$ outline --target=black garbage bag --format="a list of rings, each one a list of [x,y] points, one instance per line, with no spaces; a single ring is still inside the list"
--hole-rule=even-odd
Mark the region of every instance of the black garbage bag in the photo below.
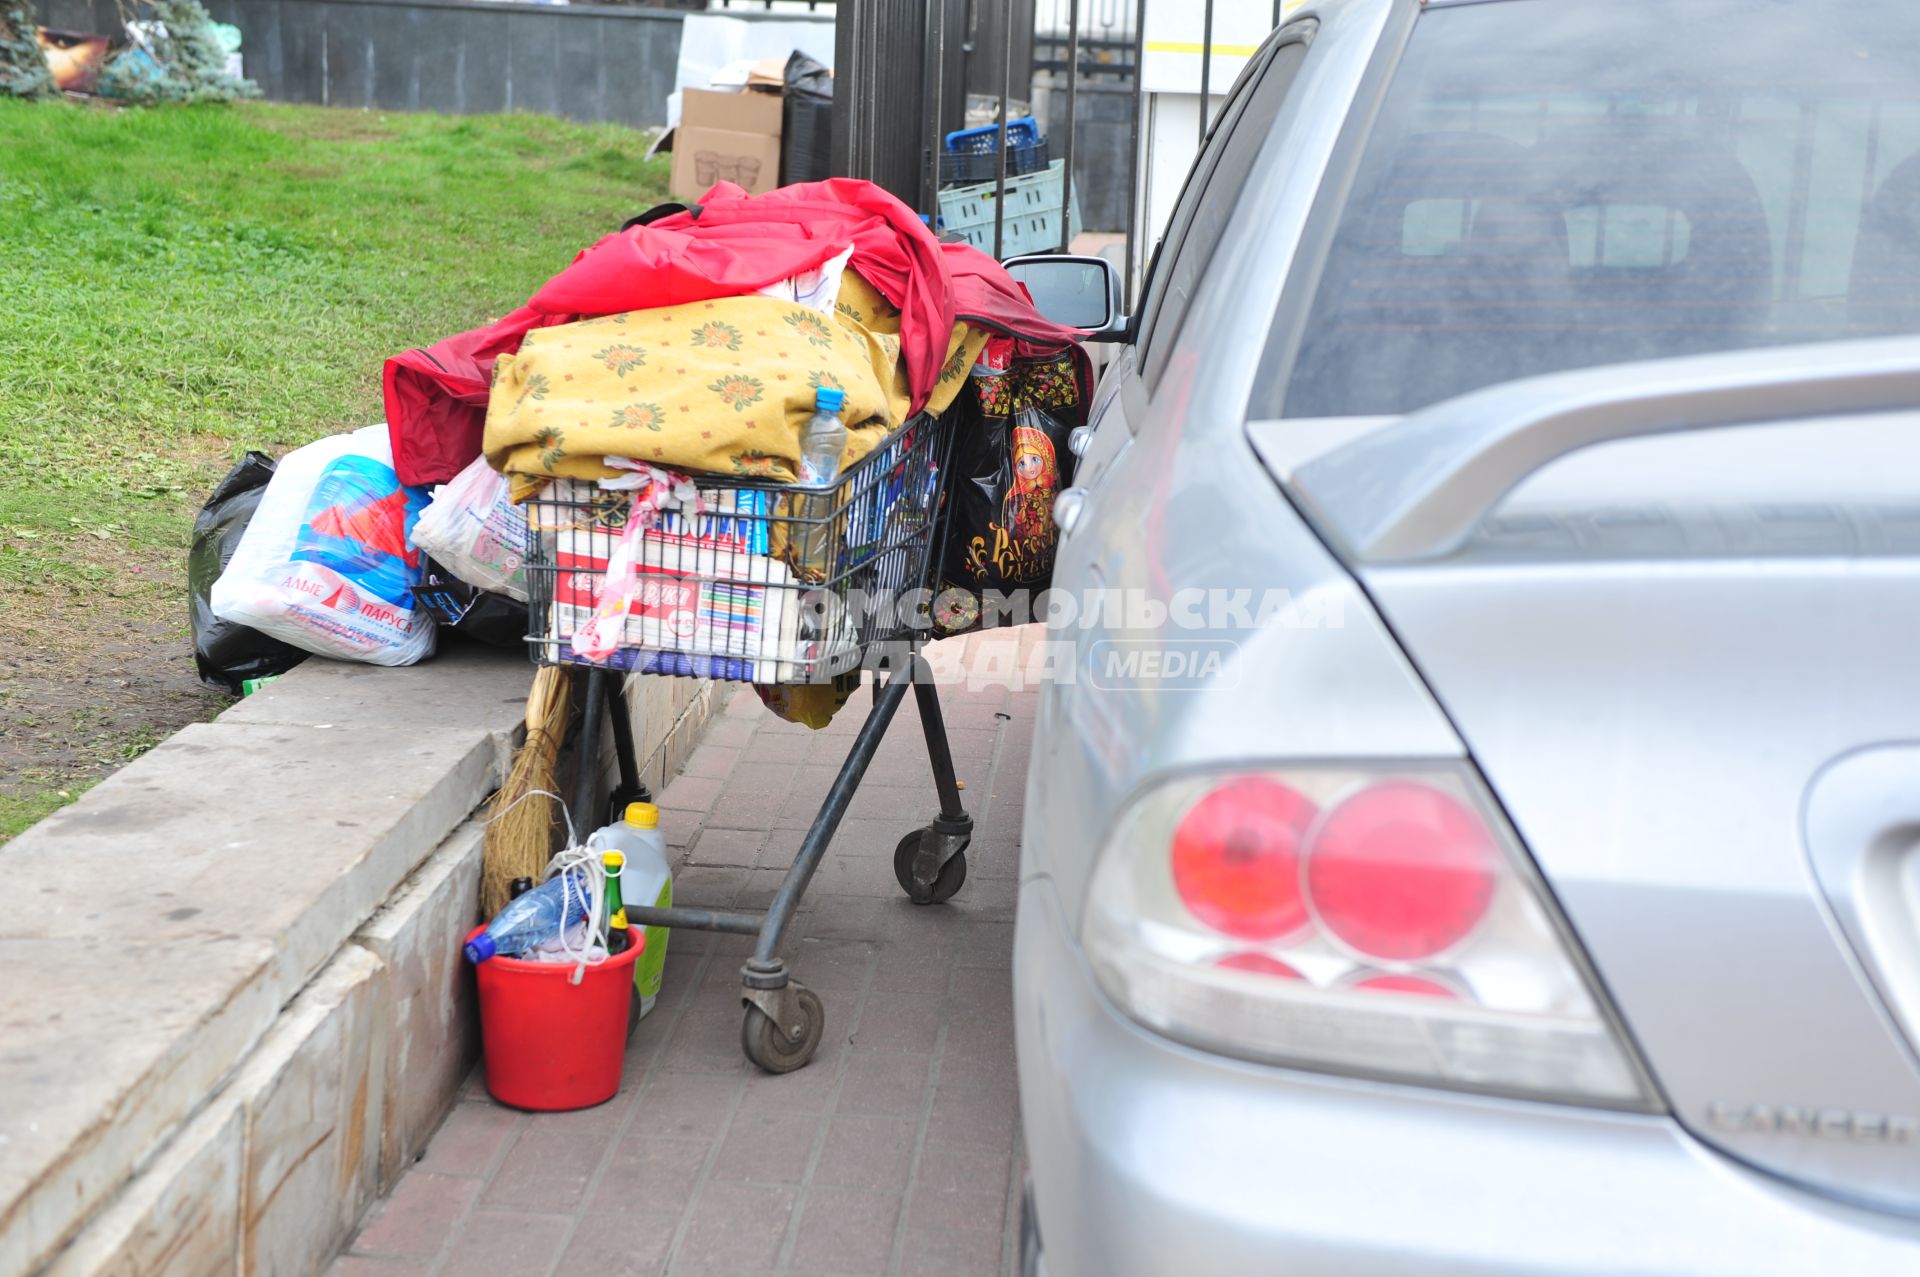
[[[429,556],[426,561],[424,582],[413,591],[417,604],[432,614],[442,633],[449,632],[489,646],[524,649],[529,628],[529,612],[527,604],[498,593],[482,590],[456,578],[442,565]]]
[[[936,633],[957,634],[980,624],[982,598],[989,590],[1018,602],[1023,591],[1027,615],[1039,616],[1038,595],[1050,585],[1057,534],[1051,515],[1055,496],[1072,481],[1073,459],[1067,435],[1085,416],[1076,364],[1070,355],[1025,360],[1008,358],[1010,343],[990,342],[973,372],[962,401],[972,399],[972,419],[959,422],[950,463],[948,529],[941,590],[934,603]]]
[[[784,70],[781,184],[822,180],[831,176],[832,70],[804,52],[794,50]]]
[[[308,657],[306,652],[243,625],[218,619],[210,608],[210,590],[237,548],[275,468],[275,460],[263,453],[249,450],[214,490],[195,519],[188,564],[188,592],[195,661],[201,681],[237,696],[243,680],[282,674]]]

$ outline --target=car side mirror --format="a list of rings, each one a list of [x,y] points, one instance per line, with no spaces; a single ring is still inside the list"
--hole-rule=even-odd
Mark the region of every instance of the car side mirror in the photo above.
[[[1003,264],[1010,275],[1026,287],[1040,313],[1053,322],[1085,331],[1087,341],[1118,342],[1126,339],[1127,321],[1121,313],[1120,275],[1112,263],[1099,256],[1060,254],[1032,254],[1011,258]]]

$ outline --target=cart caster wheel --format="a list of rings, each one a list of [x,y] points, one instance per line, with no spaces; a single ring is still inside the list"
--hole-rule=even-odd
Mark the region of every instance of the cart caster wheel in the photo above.
[[[945,902],[957,893],[965,881],[967,870],[965,850],[971,839],[966,835],[942,835],[929,826],[910,832],[897,845],[894,857],[894,867],[897,881],[912,902],[919,905],[935,904]],[[957,845],[932,882],[924,886],[915,880],[914,862],[923,845],[923,840],[934,840],[948,837],[955,838]]]
[[[784,1031],[760,1007],[749,1005],[746,1009],[742,1025],[742,1048],[749,1060],[764,1071],[775,1074],[789,1073],[806,1065],[817,1050],[824,1033],[824,1008],[818,996],[809,989],[795,985],[793,991],[801,1012],[802,1021],[800,1035],[797,1040]]]

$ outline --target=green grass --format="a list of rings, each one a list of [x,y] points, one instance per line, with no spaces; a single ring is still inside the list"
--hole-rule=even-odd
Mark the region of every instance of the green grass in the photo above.
[[[38,788],[24,795],[0,794],[0,842],[6,841],[79,796],[85,786],[81,786],[73,789],[61,790]]]
[[[13,534],[0,579],[59,578],[75,526],[174,550],[183,548],[182,502],[201,493],[218,463],[245,447],[280,448],[381,419],[378,372],[387,354],[468,328],[517,305],[580,248],[663,197],[664,164],[643,162],[645,134],[526,116],[454,118],[265,105],[109,111],[0,102],[0,375],[0,527]]]
[[[583,126],[532,116],[454,118],[271,105],[114,110],[0,101],[0,641],[27,648],[86,647],[52,611],[60,599],[88,598],[185,643],[182,566],[194,509],[233,457],[249,446],[273,451],[383,419],[378,379],[385,356],[475,326],[516,306],[584,246],[664,197],[666,163],[643,161],[647,135],[617,126]],[[39,796],[24,807],[0,806],[0,836],[38,808]],[[0,757],[6,748],[5,709],[0,708]]]

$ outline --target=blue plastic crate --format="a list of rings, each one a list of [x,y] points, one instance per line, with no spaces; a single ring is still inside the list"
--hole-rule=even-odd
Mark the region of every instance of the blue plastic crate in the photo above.
[[[991,149],[984,151],[943,153],[940,158],[940,181],[943,186],[974,184],[995,181],[999,170],[1000,152]],[[1006,151],[1006,174],[1009,178],[1043,170],[1050,161],[1048,142],[1043,138],[1029,145],[1012,145]]]
[[[954,131],[946,135],[944,144],[946,151],[960,153],[991,153],[998,149],[999,124],[995,124]],[[1035,117],[1027,116],[1007,121],[1008,148],[1032,146],[1040,140],[1040,131]]]

